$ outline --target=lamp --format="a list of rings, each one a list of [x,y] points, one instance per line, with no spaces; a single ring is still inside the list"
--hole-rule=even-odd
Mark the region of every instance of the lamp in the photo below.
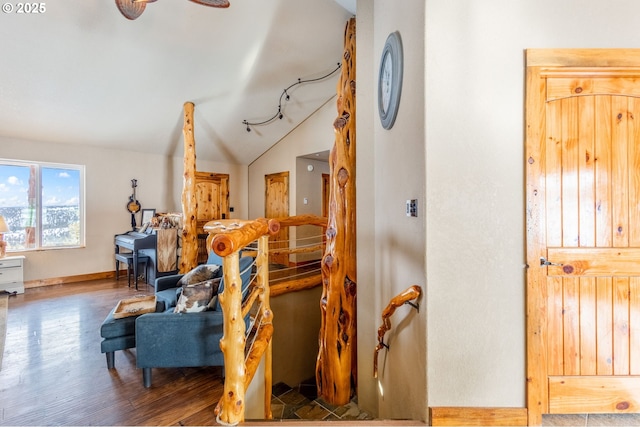
[[[6,248],[7,244],[4,240],[4,233],[6,233],[10,231],[10,230],[3,216],[0,216],[0,258],[2,258],[6,256]]]

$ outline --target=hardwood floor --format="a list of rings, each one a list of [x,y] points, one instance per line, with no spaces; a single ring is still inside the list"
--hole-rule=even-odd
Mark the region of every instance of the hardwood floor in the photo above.
[[[119,282],[109,279],[28,289],[24,295],[10,296],[4,358],[0,375],[0,425],[216,425],[213,411],[222,393],[221,368],[154,369],[152,388],[143,388],[141,371],[136,368],[135,349],[115,352],[115,369],[107,370],[105,355],[101,353],[99,328],[105,317],[120,299],[140,294],[152,294],[152,288],[141,282],[139,291],[127,287],[126,281],[121,278]]]

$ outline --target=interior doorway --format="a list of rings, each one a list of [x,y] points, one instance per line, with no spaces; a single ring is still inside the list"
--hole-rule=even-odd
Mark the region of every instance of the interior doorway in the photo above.
[[[212,220],[223,219],[229,218],[229,175],[227,174],[204,172],[195,172],[197,208],[196,221],[198,240],[198,264],[206,263],[208,256],[208,252],[206,244],[207,233],[205,233],[203,228],[206,223]]]
[[[289,171],[265,175],[265,218],[277,218],[289,216]],[[272,250],[282,248],[288,248],[289,242],[289,232],[288,227],[282,227],[276,235],[270,236],[269,257],[271,263],[287,267],[289,266],[289,255],[285,254],[271,253]]]
[[[535,49],[527,51],[526,127],[527,297],[527,401],[530,424],[540,424],[542,413],[619,413],[640,412],[640,243],[640,79],[640,49],[559,50]]]

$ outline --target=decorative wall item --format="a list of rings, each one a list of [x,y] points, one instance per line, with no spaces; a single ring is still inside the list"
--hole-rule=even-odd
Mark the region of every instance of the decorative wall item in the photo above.
[[[382,126],[386,129],[393,127],[398,111],[401,93],[403,77],[403,53],[402,44],[399,32],[396,31],[390,34],[387,39],[382,52],[378,80],[378,108]]]
[[[131,185],[133,190],[132,194],[129,198],[126,207],[128,211],[131,215],[131,222],[132,230],[135,230],[136,225],[136,221],[135,214],[140,211],[141,207],[139,202],[136,197],[136,193],[137,181],[136,179],[131,179]]]
[[[155,215],[155,209],[143,209],[142,212],[141,223],[142,225],[149,224],[151,223]]]

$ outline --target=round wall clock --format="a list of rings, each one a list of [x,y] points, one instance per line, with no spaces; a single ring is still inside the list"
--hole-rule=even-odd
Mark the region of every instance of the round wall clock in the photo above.
[[[401,94],[403,74],[403,55],[402,44],[399,32],[396,31],[390,34],[387,39],[382,52],[378,80],[378,108],[382,126],[386,129],[390,129],[394,124],[397,114]]]

